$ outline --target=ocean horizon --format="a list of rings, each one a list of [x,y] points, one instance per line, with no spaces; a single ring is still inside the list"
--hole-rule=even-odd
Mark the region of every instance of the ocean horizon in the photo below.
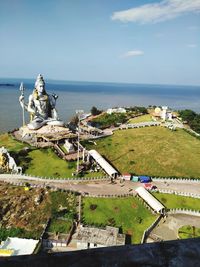
[[[148,107],[149,105],[168,106],[174,110],[187,109],[191,109],[199,113],[200,111],[200,86],[188,85],[135,84],[127,83],[99,82],[61,81],[46,79],[46,91],[50,94],[54,93],[58,95],[57,103],[56,107],[60,118],[66,122],[68,122],[73,115],[74,117],[76,109],[83,109],[86,113],[90,111],[91,107],[95,106],[100,109],[105,109],[113,107],[144,106]],[[19,87],[21,82],[23,82],[25,87],[25,102],[28,103],[28,97],[32,92],[34,87],[35,79],[0,78],[0,133],[10,131],[15,128],[19,128],[22,124],[22,109],[18,101],[20,94]],[[29,122],[28,114],[26,114],[26,122]]]

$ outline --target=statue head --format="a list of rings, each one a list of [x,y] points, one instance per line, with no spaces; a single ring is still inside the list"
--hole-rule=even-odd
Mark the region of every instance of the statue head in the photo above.
[[[42,75],[40,74],[39,74],[36,80],[35,84],[35,88],[37,91],[37,93],[42,94],[46,94],[45,87],[45,83]]]

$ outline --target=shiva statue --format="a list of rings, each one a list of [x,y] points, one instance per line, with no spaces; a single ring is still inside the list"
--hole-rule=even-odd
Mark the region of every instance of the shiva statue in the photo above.
[[[23,89],[19,100],[21,107],[30,113],[30,121],[27,125],[30,130],[36,130],[47,124],[50,125],[59,126],[63,126],[64,122],[59,120],[56,108],[55,109],[56,104],[56,100],[58,96],[54,94],[50,95],[46,93],[45,86],[45,82],[42,75],[40,73],[37,78],[35,83],[35,87],[32,94],[29,97],[28,104],[24,103],[24,98]]]

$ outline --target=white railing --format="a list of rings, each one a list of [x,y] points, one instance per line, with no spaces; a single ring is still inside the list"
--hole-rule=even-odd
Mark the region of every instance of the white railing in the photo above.
[[[164,182],[173,183],[173,182],[178,183],[176,182],[181,183],[200,183],[200,178],[179,178],[173,177],[175,178],[171,177],[173,178],[163,177],[151,177],[152,181]]]
[[[85,197],[98,198],[113,198],[126,197],[135,196],[135,193],[131,193],[119,194],[88,194],[90,193],[84,194],[85,193],[81,194]]]
[[[98,180],[105,181],[109,181],[110,179],[111,178],[106,176],[94,177],[81,177],[83,178],[77,177],[59,178],[46,177],[34,176],[27,174],[20,174],[22,175],[16,174],[0,174],[0,178],[1,180],[8,179],[21,179],[28,180],[39,181],[43,181],[56,182],[54,181],[61,183],[71,182],[76,181],[76,182],[91,181],[100,181]]]
[[[196,198],[200,199],[200,194],[198,194],[187,192],[181,192],[169,189],[158,189],[155,191],[162,193],[169,194],[173,194],[181,196]]]
[[[195,216],[200,216],[200,212],[199,210],[195,210],[182,208],[174,208],[176,209],[171,209],[166,213],[171,214],[185,214]]]
[[[150,122],[145,122],[135,123],[131,123],[123,125],[120,127],[119,128],[119,129],[123,129],[136,128],[147,127],[154,126],[158,126],[162,124],[159,122],[152,121]]]

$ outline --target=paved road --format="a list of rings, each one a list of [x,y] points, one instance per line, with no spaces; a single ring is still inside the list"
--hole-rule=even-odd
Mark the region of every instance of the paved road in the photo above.
[[[158,181],[154,182],[153,182],[159,189],[172,190],[179,192],[187,192],[195,194],[200,194],[200,183],[190,182],[168,182],[162,181],[156,182]]]
[[[135,183],[130,181],[126,181],[122,185],[118,179],[116,184],[112,184],[108,181],[91,181],[80,182],[60,180],[46,180],[42,179],[37,181],[37,178],[33,177],[27,177],[16,175],[12,175],[0,174],[0,181],[3,180],[14,182],[29,182],[33,184],[48,185],[53,187],[57,187],[61,189],[67,189],[77,191],[94,195],[95,194],[102,195],[117,195],[134,193],[134,190],[139,186],[144,186],[140,183]],[[200,183],[178,182],[170,182],[170,183],[162,181],[153,182],[159,189],[163,189],[172,190],[179,192],[183,192],[196,194],[200,194]]]
[[[63,180],[41,180],[35,181],[37,180],[31,180],[35,178],[33,177],[34,178],[28,177],[28,178],[21,176],[1,175],[0,173],[0,181],[8,181],[12,182],[23,183],[28,182],[32,184],[43,185],[47,185],[52,187],[56,187],[61,189],[77,191],[79,192],[88,194],[93,195],[122,195],[126,194],[135,193],[134,192],[133,188],[130,188],[128,184],[121,184],[119,180],[114,184],[111,184],[110,181],[97,181],[85,182],[87,181],[80,182],[76,182],[72,180],[71,182]],[[135,184],[135,188],[137,187]]]

